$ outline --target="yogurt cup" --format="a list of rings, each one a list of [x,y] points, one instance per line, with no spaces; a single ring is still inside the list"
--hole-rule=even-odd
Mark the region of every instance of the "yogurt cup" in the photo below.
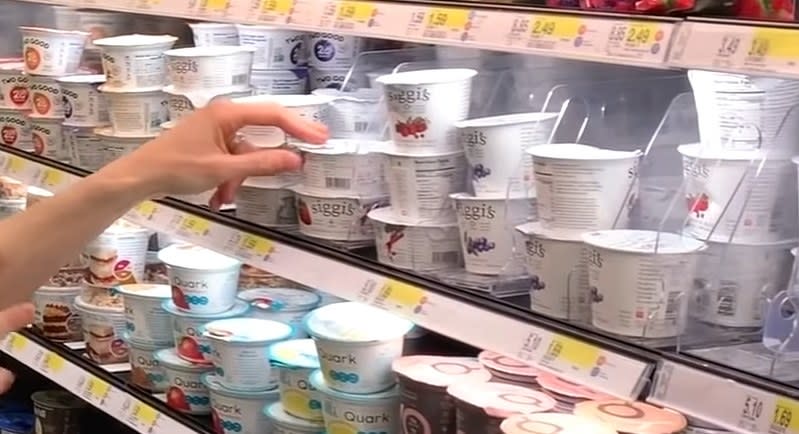
[[[521,386],[499,383],[466,382],[453,384],[447,388],[447,393],[454,398],[456,410],[456,428],[458,433],[471,434],[500,432],[499,427],[503,420],[516,414],[527,414],[551,411],[556,405],[556,401],[545,393]]]
[[[383,152],[386,154],[385,169],[393,212],[399,217],[415,221],[436,222],[453,222],[455,217],[450,194],[466,190],[466,161],[462,151],[455,151],[444,153],[407,152],[396,146]]]
[[[0,139],[3,145],[14,147],[25,150],[32,150],[33,146],[30,125],[28,118],[28,112],[14,109],[0,109]]]
[[[105,82],[105,75],[77,75],[58,78],[63,102],[64,124],[71,126],[102,126],[109,123],[109,117],[107,103],[105,96],[99,92],[99,86]]]
[[[106,85],[101,85],[100,89],[107,98],[109,106],[109,117],[112,130],[117,137],[133,137],[145,135],[157,135],[161,130],[161,125],[168,120],[168,103],[167,96],[162,90],[139,92],[117,92]]]
[[[250,307],[242,301],[237,301],[230,310],[217,314],[208,315],[192,314],[178,309],[170,299],[162,304],[163,309],[169,313],[173,322],[172,328],[175,346],[178,357],[192,363],[203,364],[212,364],[211,345],[208,339],[203,336],[205,329],[205,324],[214,320],[232,318],[244,316]]]
[[[80,61],[89,33],[78,31],[68,31],[36,27],[20,26],[19,30],[22,36],[23,53],[25,72],[32,75],[49,76],[60,76],[76,72],[79,66]]]
[[[28,82],[31,101],[32,115],[47,118],[58,118],[60,119],[64,117],[64,108],[60,85],[56,77],[28,75]]]
[[[252,25],[236,24],[240,45],[255,49],[252,69],[260,70],[293,68],[307,64],[307,59],[304,44],[305,36],[304,32],[289,30],[267,25]]]
[[[363,88],[350,92],[345,92],[335,89],[315,89],[312,94],[333,98],[328,113],[328,119],[331,137],[342,138],[369,139],[379,140],[383,138],[387,121],[383,100],[383,92],[373,89]]]
[[[317,389],[322,405],[326,432],[331,433],[373,432],[400,433],[399,400],[400,402],[399,389],[395,386],[380,392],[369,394],[356,394],[346,393],[330,388],[321,371],[317,370],[310,377],[311,384]]]
[[[555,398],[568,400],[572,403],[587,400],[602,400],[609,399],[610,396],[594,390],[580,384],[572,382],[546,372],[542,372],[537,378],[537,381],[541,390],[546,392]]]
[[[456,223],[416,223],[410,220],[400,218],[395,215],[392,207],[385,207],[370,211],[368,216],[374,227],[378,261],[398,268],[419,271],[432,271],[460,267],[463,263],[460,248],[460,234]]]
[[[259,104],[269,102],[279,104],[292,111],[301,117],[311,120],[324,123],[327,115],[327,107],[330,102],[329,98],[313,95],[261,95],[234,99],[233,102],[243,104]],[[249,125],[239,130],[242,136],[255,146],[262,147],[279,147],[286,143],[300,143],[297,139],[287,135],[280,128],[273,126],[261,126]]]
[[[237,217],[244,220],[266,227],[296,228],[298,224],[295,195],[291,188],[292,183],[274,177],[267,176],[263,177],[248,177],[237,191],[235,200]]]
[[[29,84],[29,77],[24,74],[24,62],[5,62],[0,64],[0,107],[21,110],[31,110],[31,102]]]
[[[59,432],[67,434],[77,434],[82,430],[81,417],[86,411],[87,403],[69,391],[63,390],[41,390],[31,394],[31,400],[33,403],[33,412],[35,416],[34,427],[33,432]]]
[[[217,375],[210,373],[206,373],[201,378],[203,383],[208,389],[210,393],[211,411],[211,420],[214,432],[221,434],[258,434],[268,432],[272,432],[268,418],[264,413],[264,409],[268,407],[279,399],[278,390],[276,389],[263,391],[249,392],[234,391],[226,388]]]
[[[33,301],[35,308],[34,324],[42,333],[46,337],[53,340],[70,342],[82,340],[83,335],[81,318],[74,306],[74,300],[81,292],[82,288],[78,286],[44,286],[36,290],[33,295]]]
[[[70,30],[71,29],[77,29],[90,33],[89,40],[87,44],[87,48],[95,48],[92,43],[93,40],[97,39],[121,34],[125,32],[129,24],[128,16],[123,13],[88,9],[77,9],[57,6],[53,7],[55,26],[60,29]]]
[[[482,367],[475,358],[426,356],[408,356],[393,360],[392,370],[398,375],[400,390],[400,419],[403,433],[422,432],[433,434],[448,434],[454,432],[456,424],[455,403],[453,399],[447,392],[447,387],[454,384],[488,382],[491,378],[491,373]]]
[[[220,46],[239,46],[239,36],[235,24],[224,23],[196,22],[187,24],[192,29],[194,45],[197,47]]]
[[[27,193],[25,199],[25,205],[26,209],[46,199],[54,196],[54,193],[44,189],[33,186],[29,186],[27,189]]]
[[[129,154],[156,136],[156,134],[152,134],[130,135],[126,134],[122,135],[116,134],[111,127],[103,127],[93,129],[93,134],[99,139],[100,144],[97,156],[92,153],[85,157],[92,163],[96,157],[101,167],[113,161]],[[80,145],[91,146],[93,140],[86,138],[76,144]],[[82,149],[79,147],[74,149]]]
[[[166,394],[166,402],[169,407],[181,412],[193,415],[206,415],[211,413],[210,396],[208,388],[202,381],[202,375],[213,370],[212,366],[191,363],[179,358],[174,348],[160,350],[155,352],[155,358],[163,368],[169,384]]]
[[[529,222],[516,227],[516,230],[524,236],[524,252],[526,269],[532,280],[532,285],[530,289],[531,310],[553,317],[586,323],[590,318],[591,298],[589,290],[588,276],[587,251],[581,239],[576,237],[568,238],[547,237],[539,222]]]
[[[530,385],[537,383],[536,379],[542,373],[537,368],[518,360],[490,351],[484,350],[478,354],[478,359],[481,365],[489,371],[497,382],[507,382]]]
[[[353,302],[346,302],[329,305],[312,311],[305,319],[305,328],[315,341],[320,361],[321,374],[324,378],[325,388],[347,394],[371,394],[389,389],[396,383],[391,368],[392,361],[402,355],[404,335],[414,326],[411,322],[370,306]],[[314,387],[319,388],[313,380]]]
[[[131,284],[121,285],[115,288],[123,295],[125,309],[126,325],[130,340],[134,340],[141,345],[167,347],[174,339],[172,331],[172,317],[162,308],[163,301],[169,299],[171,295],[171,288],[167,285],[157,285],[149,284]]]
[[[60,118],[44,118],[31,116],[29,120],[34,153],[55,160],[62,161],[69,158],[69,154],[64,143],[62,122]]]
[[[310,375],[319,368],[319,360],[314,341],[310,339],[295,339],[276,343],[269,348],[269,358],[273,369],[278,372],[280,396],[280,400],[283,411],[294,417],[309,421],[321,423],[323,419],[321,402],[317,399],[316,390],[309,381]]]
[[[172,289],[172,299],[176,307],[182,311],[199,314],[216,314],[224,312],[234,307],[241,262],[235,259],[198,246],[186,244],[173,244],[160,251],[157,258],[167,265],[170,282]]]
[[[458,142],[464,150],[469,166],[469,178],[477,197],[502,195],[510,197],[535,197],[535,187],[533,179],[532,160],[524,154],[531,146],[548,143],[553,133],[558,113],[521,113],[466,120],[455,123],[458,133]]]
[[[264,413],[271,423],[271,432],[278,434],[325,434],[325,427],[322,420],[316,421],[311,421],[296,417],[288,413],[285,409],[282,403],[278,402],[270,405],[264,408]]]
[[[271,94],[278,95],[304,94],[307,93],[309,73],[307,68],[292,68],[294,69],[276,70],[253,70],[251,74],[251,83],[255,95],[267,95]]]
[[[81,318],[84,340],[86,344],[86,354],[92,360],[101,364],[109,364],[127,362],[129,358],[129,348],[123,337],[126,327],[124,310],[119,306],[101,306],[87,303],[80,295],[75,297],[74,302],[75,309]]]
[[[170,347],[170,345],[155,345],[139,342],[131,338],[128,332],[124,337],[128,345],[130,352],[130,361],[131,367],[130,382],[153,393],[162,393],[168,390],[169,384],[165,371],[158,360],[155,356],[156,352]]]
[[[478,71],[471,69],[432,69],[397,73],[381,76],[376,81],[384,87],[388,108],[391,136],[398,149],[410,152],[439,153],[443,152],[462,151],[457,142],[455,123],[468,117],[472,81]]]
[[[514,415],[503,421],[500,426],[502,434],[549,434],[553,433],[564,434],[618,434],[613,428],[594,419],[567,414],[559,413],[536,413],[532,414],[522,414]]]
[[[250,305],[249,317],[280,322],[292,327],[291,339],[308,337],[304,329],[302,323],[304,316],[319,305],[321,298],[318,294],[303,289],[289,288],[279,288],[263,287],[241,291],[237,294],[237,298],[246,302]]]
[[[638,180],[638,167],[641,151],[613,151],[584,145],[570,144],[546,144],[528,148],[526,153],[533,158],[533,169],[537,199],[538,217],[546,234],[554,236],[578,236],[584,231],[625,228],[629,225],[630,213],[636,201]]]
[[[460,230],[461,251],[463,255],[466,272],[489,275],[512,274],[521,271],[524,249],[521,237],[515,236],[513,227],[535,217],[534,203],[527,199],[481,198],[462,193],[454,193],[449,196],[454,202],[458,226]]]
[[[94,40],[94,44],[102,49],[102,61],[103,69],[107,79],[103,90],[130,91],[136,91],[140,92],[161,90],[167,79],[166,63],[164,51],[171,49],[178,38],[170,35],[149,35],[132,34]]]
[[[218,381],[227,389],[242,391],[257,391],[277,388],[277,383],[272,375],[267,352],[270,345],[289,338],[292,333],[292,327],[280,322],[254,318],[233,318],[214,321],[206,324],[203,336],[210,341],[212,349],[212,357]]]
[[[599,329],[619,335],[652,338],[664,338],[678,336],[683,332],[686,324],[688,302],[691,292],[698,255],[707,246],[703,242],[676,234],[637,230],[608,230],[584,233],[583,240],[587,244],[589,287],[592,303],[591,310],[592,324]]]
[[[299,185],[294,187],[300,232],[305,235],[321,239],[341,241],[359,241],[372,240],[374,236],[373,226],[367,218],[368,213],[372,210],[386,205],[388,201],[386,197],[364,198],[310,189]]]
[[[252,95],[252,89],[238,90],[203,89],[185,92],[177,90],[173,85],[164,87],[163,91],[167,94],[168,106],[168,110],[170,122],[175,122],[199,109],[206,106],[216,99],[235,98],[243,97]],[[161,128],[164,129],[164,123]]]
[[[321,89],[341,90],[355,87],[351,81],[348,81],[348,76],[350,76],[350,67],[340,68],[325,68],[313,67],[308,69],[308,83],[311,91]]]
[[[235,90],[244,90],[250,88],[250,73],[253,63],[253,49],[239,46],[215,46],[211,47],[194,47],[174,49],[163,52],[167,62],[168,79],[176,91],[194,91],[212,88]]]
[[[315,68],[347,68],[354,64],[356,59],[362,48],[363,43],[363,39],[359,37],[327,33],[314,32],[308,35],[309,50],[309,57],[308,61],[309,65]]]
[[[687,425],[687,420],[683,415],[677,412],[657,407],[648,403],[635,401],[631,402],[614,399],[597,401],[588,401],[576,404],[574,412],[575,416],[582,417],[601,422],[618,432],[638,434],[674,433],[681,432]]]
[[[94,286],[109,288],[124,284],[143,283],[147,249],[150,235],[149,230],[129,223],[123,220],[119,220],[84,247],[84,257],[88,265],[87,282]]]
[[[387,195],[387,186],[383,169],[383,155],[377,153],[385,148],[388,143],[379,141],[331,139],[323,146],[310,145],[300,147],[304,155],[303,172],[303,185],[308,188],[324,190],[349,195],[368,197],[383,196]]]
[[[26,199],[28,191],[27,190],[28,187],[19,180],[6,176],[0,176],[0,200],[5,201],[23,201]]]
[[[66,151],[72,164],[85,170],[92,171],[98,171],[105,163],[105,154],[102,149],[103,143],[102,139],[98,136],[94,134],[94,127],[78,127],[64,126],[62,134]]]

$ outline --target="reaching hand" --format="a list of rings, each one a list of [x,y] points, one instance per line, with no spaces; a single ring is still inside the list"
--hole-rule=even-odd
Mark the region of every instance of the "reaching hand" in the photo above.
[[[34,306],[30,303],[21,303],[0,311],[0,338],[4,338],[9,333],[23,328],[34,321]],[[6,393],[13,385],[15,378],[12,372],[4,368],[0,368],[0,394]]]

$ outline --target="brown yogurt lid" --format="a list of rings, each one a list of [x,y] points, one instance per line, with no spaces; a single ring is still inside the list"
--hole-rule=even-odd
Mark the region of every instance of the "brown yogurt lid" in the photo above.
[[[489,417],[506,418],[515,414],[524,414],[551,411],[556,405],[556,401],[551,397],[541,392],[521,386],[495,382],[481,383],[458,383],[449,387],[446,392],[461,401],[483,409]]]
[[[511,416],[502,422],[500,428],[504,434],[619,434],[615,430],[606,424],[600,421],[563,413],[538,413],[536,414],[520,414]]]
[[[683,415],[674,411],[658,407],[642,402],[628,402],[616,399],[611,400],[589,401],[576,404],[574,411],[575,415],[603,422],[620,432],[632,434],[670,434],[682,431],[687,425],[687,420]]]
[[[465,357],[415,356],[406,356],[393,361],[392,370],[399,375],[421,383],[439,387],[445,387],[463,382],[489,382],[492,374],[480,364],[477,359]]]
[[[548,373],[541,373],[537,378],[537,382],[542,388],[553,393],[569,397],[593,400],[602,400],[613,399],[612,396],[599,392],[587,387],[564,379]]]
[[[486,350],[481,352],[478,356],[478,360],[482,365],[491,370],[511,375],[525,377],[535,377],[539,375],[541,371],[530,365],[512,358],[504,356],[498,353]]]

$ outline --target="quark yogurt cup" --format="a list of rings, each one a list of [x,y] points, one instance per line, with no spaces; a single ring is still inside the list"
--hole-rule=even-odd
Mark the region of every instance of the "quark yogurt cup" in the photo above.
[[[262,226],[290,229],[296,228],[298,224],[295,195],[291,188],[295,183],[283,176],[263,176],[259,177],[250,177],[246,179],[238,190],[235,199],[237,217]]]
[[[166,87],[162,90],[167,94],[168,106],[168,110],[170,122],[175,122],[199,109],[204,107],[216,99],[233,98],[243,97],[252,95],[252,89],[237,90],[219,89],[199,89],[195,91],[180,91],[171,85]]]
[[[105,76],[100,74],[94,75],[77,75],[58,78],[63,102],[64,124],[71,126],[102,126],[109,123],[109,118],[106,97],[99,92],[99,86],[105,82]]]
[[[56,77],[30,75],[28,78],[28,83],[31,101],[31,115],[48,118],[56,118],[60,119],[64,117],[64,108],[60,85]]]
[[[29,119],[34,154],[41,155],[55,160],[62,161],[69,159],[69,154],[64,143],[62,121],[60,118],[44,118],[31,116]]]
[[[73,73],[78,69],[83,51],[89,35],[87,32],[50,29],[45,28],[21,26],[19,29],[22,35],[23,55],[25,70],[26,74],[45,76],[60,76]]]
[[[329,305],[312,311],[305,319],[305,328],[315,340],[320,361],[320,369],[327,387],[333,390],[349,394],[369,394],[387,390],[396,383],[391,367],[392,361],[402,355],[404,335],[413,327],[413,323],[376,308],[353,302],[348,302]]]
[[[202,381],[202,375],[213,370],[212,366],[191,363],[180,358],[173,348],[156,351],[155,358],[163,368],[169,384],[166,393],[166,402],[169,407],[181,412],[194,415],[207,415],[211,413],[210,395],[208,388]]]
[[[167,96],[162,90],[139,92],[118,92],[106,85],[101,85],[100,89],[107,98],[109,107],[109,118],[112,130],[116,136],[126,137],[158,134],[161,129],[161,125],[168,120],[168,103]]]
[[[311,384],[317,389],[317,393],[322,403],[326,432],[331,433],[375,432],[394,433],[400,433],[399,407],[400,401],[399,390],[396,385],[380,392],[368,394],[358,394],[346,393],[330,388],[321,371],[315,371],[310,377]]]
[[[109,364],[127,362],[129,358],[129,348],[123,338],[126,328],[124,309],[120,306],[102,306],[90,303],[79,295],[74,298],[74,306],[81,319],[84,339],[86,346],[86,353],[91,360],[101,364]]]
[[[596,420],[569,414],[557,413],[536,413],[532,414],[520,414],[514,415],[503,421],[500,426],[501,432],[505,434],[616,434],[618,432],[608,425]]]
[[[163,301],[162,308],[171,315],[174,344],[178,357],[190,362],[200,364],[212,364],[212,348],[209,340],[203,336],[206,324],[214,320],[239,317],[244,316],[249,308],[248,304],[238,300],[230,310],[217,314],[206,315],[189,313],[178,309],[171,300]]]
[[[285,409],[282,403],[278,402],[270,405],[264,408],[264,413],[270,421],[271,428],[271,432],[275,434],[325,434],[325,425],[321,420],[317,421],[312,421],[296,417],[288,413]]]
[[[366,217],[371,210],[387,205],[388,201],[385,196],[373,197],[361,197],[307,188],[301,185],[293,186],[296,197],[296,208],[298,215],[300,233],[305,235],[321,239],[343,241],[359,241],[372,240],[374,236],[372,224]]]
[[[634,434],[647,434],[680,433],[687,425],[687,420],[683,415],[675,411],[665,409],[643,402],[630,402],[614,399],[587,401],[576,404],[574,412],[575,416],[581,417],[602,422],[618,432]]]
[[[253,55],[254,49],[240,46],[214,46],[210,47],[193,47],[168,50],[164,54],[167,61],[167,68],[169,81],[176,91],[195,91],[204,89],[217,88],[233,90],[242,90],[250,88],[250,73],[253,63]]]
[[[237,298],[250,304],[249,317],[281,322],[292,327],[292,333],[291,338],[302,338],[308,336],[301,324],[304,316],[319,305],[321,298],[318,294],[303,289],[265,287],[250,289],[238,292]]]
[[[28,118],[29,112],[15,109],[0,109],[0,141],[4,145],[14,147],[25,150],[32,150],[32,142],[30,124]]]
[[[309,57],[308,62],[311,67],[318,68],[347,68],[353,65],[363,45],[363,39],[359,37],[329,33],[314,32],[308,35],[309,48],[308,46]]]
[[[384,175],[383,164],[384,156],[378,152],[385,150],[388,144],[382,141],[360,140],[330,139],[323,145],[299,146],[304,155],[303,174],[303,186],[310,188],[366,197],[384,196],[388,194],[388,189]]]
[[[304,420],[319,422],[323,420],[321,404],[309,379],[311,374],[319,368],[319,360],[315,344],[312,339],[296,339],[284,341],[273,345],[269,348],[269,358],[273,369],[277,371],[279,380],[280,398],[283,410],[290,415]]]
[[[516,414],[527,414],[551,411],[556,405],[556,401],[544,393],[528,388],[516,385],[490,382],[486,383],[474,382],[466,382],[453,384],[447,388],[447,392],[454,398],[456,405],[456,426],[457,432],[465,434],[480,434],[498,432],[500,425],[504,419]]]
[[[178,38],[170,35],[151,35],[131,34],[94,40],[94,44],[101,48],[103,69],[106,76],[106,89],[120,91],[152,91],[159,90],[166,84],[167,74],[164,52],[172,47]]]
[[[156,345],[139,342],[131,338],[129,333],[125,333],[124,338],[128,345],[130,353],[130,362],[131,366],[130,381],[134,384],[151,392],[158,393],[165,392],[169,386],[166,374],[160,363],[155,356],[155,352],[165,349],[170,348],[170,344],[164,345]]]
[[[29,85],[29,77],[24,74],[24,62],[4,62],[0,64],[0,103],[1,107],[22,110],[31,110],[31,103]]]
[[[88,283],[94,286],[110,288],[123,284],[141,283],[143,280],[147,249],[150,234],[149,230],[122,220],[118,220],[94,240],[87,244],[83,254],[89,269],[86,279]]]
[[[219,46],[239,46],[239,36],[235,24],[226,23],[196,22],[198,23],[188,23],[188,26],[192,29],[194,44],[196,47]]]
[[[279,399],[279,394],[277,389],[249,392],[229,390],[215,373],[207,373],[202,376],[202,382],[208,389],[210,393],[211,411],[211,420],[214,432],[221,434],[258,434],[268,432],[272,432],[268,418],[263,411]]]
[[[145,284],[124,284],[114,288],[122,294],[125,308],[126,326],[130,339],[144,345],[152,345],[164,347],[168,346],[174,339],[172,331],[172,319],[162,306],[164,301],[170,299],[172,289],[167,285]]]
[[[254,96],[234,99],[231,101],[241,104],[258,104],[269,102],[281,105],[305,119],[324,123],[327,118],[327,111],[330,98],[314,95],[258,95]],[[252,144],[259,147],[279,147],[286,143],[300,143],[298,139],[289,136],[280,128],[273,126],[262,126],[248,125],[239,130],[240,134]]]
[[[252,68],[258,70],[283,69],[294,68],[307,64],[307,57],[305,47],[305,32],[295,31],[267,25],[254,25],[236,24],[240,45],[254,50],[254,55]]]

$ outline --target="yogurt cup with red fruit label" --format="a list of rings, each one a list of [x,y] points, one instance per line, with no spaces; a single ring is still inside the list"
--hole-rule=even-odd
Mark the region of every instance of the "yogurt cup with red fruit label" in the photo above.
[[[131,340],[146,345],[165,345],[173,341],[174,337],[172,331],[172,319],[162,306],[164,301],[171,298],[171,289],[169,285],[144,284],[127,284],[118,286],[114,289],[123,295],[127,328]]]
[[[126,328],[124,310],[121,306],[113,305],[105,306],[91,303],[80,296],[75,297],[74,304],[76,311],[80,315],[82,324],[84,341],[86,342],[86,353],[91,360],[101,364],[109,364],[127,362],[129,358],[129,348],[123,338]]]
[[[131,367],[130,382],[151,392],[158,393],[164,392],[168,389],[169,385],[165,372],[159,361],[155,358],[155,353],[160,350],[170,348],[170,344],[164,345],[154,345],[140,342],[132,339],[130,333],[125,333],[124,338],[128,345],[130,352],[130,361]]]
[[[287,412],[281,402],[277,402],[269,405],[262,410],[271,424],[271,432],[275,434],[325,434],[325,426],[322,420],[308,420],[293,416]]]
[[[103,70],[106,77],[105,90],[128,91],[153,91],[160,90],[167,81],[166,59],[163,52],[171,48],[178,38],[170,35],[151,35],[131,34],[99,39],[92,42],[102,50],[102,60]]]
[[[145,264],[150,232],[146,229],[123,220],[118,220],[84,248],[84,255],[89,269],[86,279],[91,285],[110,288],[119,285],[143,282]]]
[[[345,194],[367,197],[384,196],[388,193],[383,167],[383,156],[379,152],[383,150],[388,146],[387,142],[367,140],[360,140],[330,139],[323,145],[299,145],[304,156],[303,173],[303,185],[308,188],[339,192]]]
[[[211,420],[214,432],[221,434],[256,434],[271,432],[268,419],[264,412],[265,408],[279,400],[279,389],[271,389],[260,391],[252,391],[248,392],[229,390],[215,373],[207,373],[202,375],[202,382],[208,389],[210,393],[211,413]]]
[[[238,31],[240,45],[254,50],[252,69],[257,70],[283,69],[294,68],[307,64],[305,45],[306,34],[300,31],[284,29],[268,25],[253,25],[235,24]]]
[[[62,118],[47,118],[30,116],[29,120],[34,154],[41,155],[59,161],[63,161],[68,159],[69,155],[64,144],[62,122]]]
[[[233,318],[213,321],[205,325],[204,337],[210,341],[212,349],[212,359],[216,368],[215,372],[221,384],[228,389],[243,391],[253,391],[271,389],[277,387],[276,377],[271,372],[268,355],[268,349],[270,345],[288,339],[292,333],[292,327],[280,322],[254,318]]]
[[[214,100],[218,99],[248,97],[252,95],[252,89],[248,88],[241,90],[215,89],[199,89],[191,91],[183,91],[176,89],[174,85],[164,87],[163,92],[167,94],[168,104],[168,109],[170,122],[175,122],[199,109],[204,107]]]
[[[105,95],[108,101],[109,118],[113,132],[117,136],[137,136],[158,134],[161,130],[161,125],[167,121],[169,116],[167,95],[160,90],[141,92],[118,92],[104,84],[99,88]]]
[[[295,339],[276,343],[269,348],[269,357],[272,368],[278,372],[280,398],[283,410],[290,415],[304,420],[320,422],[323,420],[321,403],[315,394],[315,390],[309,381],[310,374],[319,368],[319,359],[315,344],[312,339]]]
[[[687,425],[687,420],[683,415],[675,411],[658,407],[647,403],[635,401],[631,402],[614,399],[587,401],[576,404],[573,415],[604,423],[616,431],[624,433],[647,434],[678,433],[683,431]]]
[[[480,383],[467,383],[455,383],[447,389],[447,393],[454,398],[456,405],[456,426],[457,432],[467,434],[479,434],[498,432],[501,422],[512,415],[545,412],[555,409],[556,403],[554,399],[542,392],[521,386],[494,382]]]
[[[9,108],[21,110],[31,110],[31,102],[29,84],[29,77],[24,74],[24,62],[2,62],[0,65],[0,102],[4,108]]]
[[[542,373],[537,368],[518,360],[491,351],[485,350],[478,354],[478,361],[493,375],[495,382],[509,382],[513,384],[529,385],[536,384],[536,379]]]
[[[71,126],[101,126],[110,123],[106,98],[98,89],[105,82],[105,76],[101,74],[88,74],[86,75],[76,75],[58,78],[58,83],[60,87],[63,104],[64,124]]]
[[[195,47],[216,46],[239,46],[239,35],[235,24],[225,23],[198,22],[186,24],[191,28],[193,37]]]
[[[326,432],[333,433],[377,432],[392,433],[400,432],[400,419],[399,414],[400,394],[399,389],[395,384],[381,391],[367,394],[356,394],[343,392],[330,387],[321,371],[317,370],[310,377],[310,382],[317,391],[317,395],[322,403],[323,415]]]
[[[309,120],[325,123],[327,119],[327,110],[332,98],[316,95],[259,95],[233,99],[232,101],[238,104],[250,104],[273,103],[279,104],[300,116]],[[263,126],[249,125],[240,129],[239,133],[252,144],[258,147],[279,147],[287,143],[302,143],[297,139],[288,135],[278,127],[272,126]]]
[[[4,145],[14,147],[25,150],[32,150],[32,142],[30,124],[28,118],[29,112],[15,109],[0,109],[0,141]]]
[[[211,413],[210,394],[208,388],[202,381],[202,375],[214,370],[212,366],[192,363],[179,358],[174,348],[155,351],[155,358],[164,369],[169,385],[166,391],[166,402],[169,407],[181,412],[193,415],[207,415]]]
[[[41,117],[60,118],[64,118],[64,108],[60,85],[56,77],[40,76],[29,76],[29,89],[31,101],[32,115]]]
[[[175,348],[179,357],[192,363],[207,364],[212,364],[212,349],[209,340],[203,336],[205,329],[205,324],[214,320],[239,317],[244,316],[249,309],[249,304],[238,300],[230,310],[217,314],[194,314],[178,309],[171,299],[163,302],[162,306],[171,316],[173,322],[172,327]]]
[[[192,91],[213,88],[220,88],[234,90],[244,90],[250,87],[250,73],[253,63],[254,48],[241,46],[204,46],[173,49],[163,52],[166,58],[168,81],[177,91]]]
[[[379,309],[355,302],[349,302],[329,305],[313,311],[305,317],[305,328],[315,341],[320,361],[320,367],[325,382],[331,389],[345,393],[368,394],[388,389],[395,384],[395,378],[391,368],[392,361],[402,355],[404,336],[413,328],[413,323]]]
[[[201,247],[188,244],[173,244],[160,251],[158,257],[167,266],[172,292],[172,300],[177,308],[183,311],[198,314],[218,314],[226,311],[234,306],[241,264],[238,260]]]
[[[23,57],[26,74],[42,76],[60,76],[76,72],[79,66],[84,47],[89,37],[89,33],[80,31],[71,31],[22,26],[18,28],[22,36]]]
[[[343,241],[359,241],[372,240],[374,236],[373,227],[367,216],[370,211],[387,205],[389,200],[385,197],[362,197],[315,189],[311,189],[301,185],[293,186],[296,197],[296,208],[298,215],[300,232],[305,235],[321,239]]]
[[[532,414],[520,414],[514,415],[503,421],[500,426],[502,434],[617,434],[617,431],[610,426],[594,419],[567,414],[559,413],[536,413]]]
[[[254,318],[276,321],[292,326],[292,333],[290,337],[294,339],[308,337],[302,325],[304,316],[319,305],[321,298],[318,294],[304,289],[290,288],[261,287],[238,292],[237,298],[246,302],[251,306],[247,316]]]

